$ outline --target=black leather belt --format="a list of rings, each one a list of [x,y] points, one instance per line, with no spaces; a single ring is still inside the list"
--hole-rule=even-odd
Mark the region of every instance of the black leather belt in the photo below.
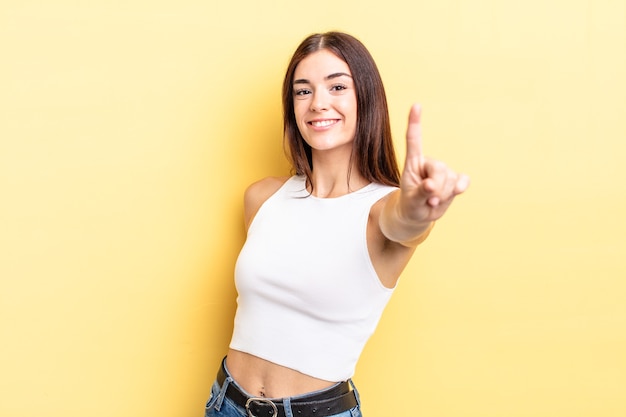
[[[330,416],[344,412],[353,408],[358,404],[354,392],[350,390],[350,385],[347,381],[341,383],[329,390],[295,399],[291,403],[292,412],[294,417],[323,417]],[[235,385],[231,383],[227,386],[226,395],[232,401],[246,410],[249,417],[286,417],[282,400],[270,399],[262,397],[251,397],[242,391]],[[223,363],[218,372],[217,379],[218,384],[222,386],[226,378],[226,376]]]

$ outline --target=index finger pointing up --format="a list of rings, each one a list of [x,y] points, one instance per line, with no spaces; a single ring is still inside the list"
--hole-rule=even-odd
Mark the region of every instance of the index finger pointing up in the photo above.
[[[422,149],[421,115],[422,110],[420,104],[414,104],[411,108],[409,116],[408,125],[406,135],[406,160],[407,164],[416,165],[420,167],[420,174],[423,156]]]

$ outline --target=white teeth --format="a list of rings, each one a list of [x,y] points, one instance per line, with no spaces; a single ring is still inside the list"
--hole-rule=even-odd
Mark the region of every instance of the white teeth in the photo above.
[[[324,120],[322,121],[315,121],[311,122],[312,125],[316,127],[325,127],[335,123],[335,121],[333,120]]]

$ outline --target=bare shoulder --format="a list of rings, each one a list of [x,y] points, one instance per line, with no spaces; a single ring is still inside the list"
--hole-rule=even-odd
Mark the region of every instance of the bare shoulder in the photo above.
[[[246,189],[244,197],[246,205],[248,203],[258,203],[258,207],[262,204],[283,185],[290,177],[267,177],[253,183]]]
[[[244,208],[246,228],[250,225],[254,217],[263,203],[281,187],[290,177],[267,177],[251,184],[246,190],[244,196]]]

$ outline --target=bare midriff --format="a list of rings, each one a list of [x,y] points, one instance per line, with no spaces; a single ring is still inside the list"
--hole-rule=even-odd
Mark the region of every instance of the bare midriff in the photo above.
[[[251,395],[260,397],[275,398],[291,397],[327,388],[335,384],[334,382],[319,379],[246,353],[230,349],[226,361],[227,367],[235,382]]]

